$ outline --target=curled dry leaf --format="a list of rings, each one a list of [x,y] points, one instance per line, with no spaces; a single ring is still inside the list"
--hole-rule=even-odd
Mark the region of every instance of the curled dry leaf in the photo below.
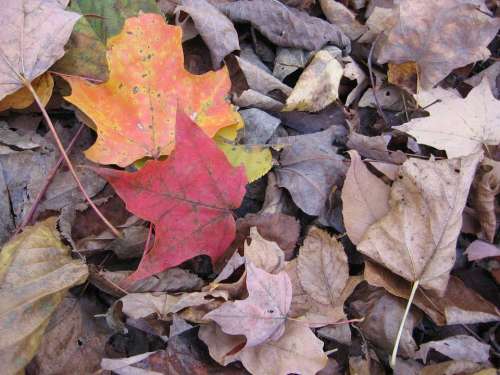
[[[244,253],[245,259],[249,261],[257,267],[269,273],[276,274],[284,269],[285,255],[276,242],[268,241],[261,237],[255,226],[250,229],[250,234],[251,244],[245,243]]]
[[[468,260],[471,261],[480,260],[489,257],[500,257],[500,248],[492,244],[479,240],[475,240],[468,246],[464,254],[467,255]]]
[[[153,14],[143,14],[138,17],[127,18],[122,32],[108,41],[108,60],[110,68],[110,79],[103,84],[95,85],[81,79],[65,77],[72,87],[72,94],[65,98],[85,113],[96,125],[98,137],[95,144],[84,153],[89,159],[102,164],[115,164],[125,167],[144,157],[156,158],[170,153],[174,146],[175,124],[177,105],[189,114],[198,125],[211,137],[215,135],[219,129],[239,123],[241,119],[225,98],[230,86],[230,80],[226,68],[201,75],[193,75],[184,69],[181,41],[181,31],[179,27],[167,25],[161,15]],[[166,70],[171,74],[165,75]]]
[[[400,151],[389,151],[387,147],[390,139],[387,139],[387,136],[374,136],[370,137],[351,131],[349,137],[347,144],[348,147],[358,151],[361,156],[379,161],[383,161],[391,163],[402,164],[407,158],[405,154]]]
[[[0,35],[0,100],[24,86],[23,80],[32,81],[47,71],[52,64],[64,55],[64,45],[68,41],[74,25],[80,17],[78,14],[64,10],[65,6],[56,0],[49,0],[41,2],[37,0],[3,0],[2,5],[3,10],[0,16],[0,22],[3,26]],[[45,21],[50,18],[50,22]]]
[[[443,294],[446,289],[450,272],[455,260],[455,247],[462,223],[462,213],[477,165],[483,154],[475,154],[464,158],[437,161],[411,159],[402,164],[398,178],[391,188],[389,213],[371,226],[358,245],[358,250],[393,272],[412,282],[418,281],[422,287]]]
[[[481,84],[473,89],[465,99],[448,94],[439,102],[434,104],[428,108],[430,117],[416,118],[405,124],[394,128],[401,131],[406,132],[415,137],[418,142],[446,151],[449,158],[466,156],[480,151],[484,145],[495,145],[500,143],[500,104],[493,96],[487,80],[483,80]],[[444,89],[439,89],[438,93],[446,93]],[[476,108],[483,108],[478,112]]]
[[[56,218],[50,218],[31,227],[27,227],[22,234],[16,236],[4,245],[0,253],[0,299],[2,303],[0,309],[0,357],[3,372],[9,374],[16,374],[26,366],[36,353],[51,317],[71,286],[83,283],[88,275],[87,265],[78,260],[73,260],[70,255],[70,250],[61,242],[60,237],[56,229]]]
[[[496,34],[500,24],[500,20],[491,17],[481,12],[472,4],[455,0],[403,0],[395,6],[396,20],[394,27],[390,30],[377,58],[380,63],[390,62],[399,64],[411,61],[418,63],[419,83],[424,90],[430,88],[446,77],[452,70],[491,56],[487,46]]]
[[[326,107],[330,104],[337,100],[340,81],[343,75],[343,67],[329,52],[322,50],[317,53],[301,75],[293,90],[287,100],[286,105],[283,111],[295,111],[293,110],[316,112]]]
[[[472,205],[475,210],[483,232],[485,237],[489,242],[493,242],[496,233],[497,223],[495,208],[495,198],[500,192],[500,162],[486,158],[481,164],[476,175],[472,188],[471,197],[472,195]]]
[[[477,371],[481,370],[482,366],[473,362],[467,361],[452,361],[454,360],[426,366],[421,370],[420,375],[451,375],[476,374]]]
[[[213,68],[218,69],[224,57],[233,51],[240,49],[238,39],[238,35],[231,21],[214,6],[205,0],[182,0],[182,5],[177,7],[176,11],[180,10],[189,14],[193,20],[196,28],[209,48],[211,56]]]
[[[231,302],[226,302],[220,307],[205,315],[204,319],[209,319],[215,321],[225,333],[233,335],[244,335],[246,339],[246,347],[253,347],[269,340],[278,340],[284,333],[286,317],[290,308],[292,296],[292,286],[288,275],[284,272],[273,275],[261,270],[251,263],[247,262],[247,281],[248,299]]]
[[[226,250],[235,237],[235,224],[231,210],[239,206],[245,192],[246,178],[241,168],[233,168],[212,140],[189,118],[179,110],[177,114],[176,129],[176,149],[166,161],[148,161],[143,168],[134,173],[102,168],[96,170],[111,183],[120,197],[125,201],[129,210],[138,216],[155,224],[156,234],[153,248],[143,256],[137,271],[127,278],[126,282],[131,283],[180,264],[186,260],[198,255],[206,254],[217,260]]]
[[[34,103],[34,98],[30,91],[25,86],[17,91],[7,96],[0,101],[0,112],[4,111],[10,108],[15,109],[21,109],[29,107],[30,105]],[[51,74],[47,72],[38,77],[33,80],[32,85],[44,106],[48,103],[52,95],[54,85],[54,81]]]
[[[278,47],[276,54],[276,57],[274,62],[273,75],[277,78],[283,81],[286,77],[301,68],[304,68],[308,61],[311,53],[301,49],[295,48],[290,48]]]
[[[239,66],[245,77],[249,88],[262,94],[266,95],[274,90],[279,90],[287,97],[293,90],[288,86],[258,66],[240,57],[236,57]]]
[[[267,38],[277,46],[286,47],[300,48],[308,50],[317,50],[327,43],[330,42],[341,48],[350,49],[350,41],[338,27],[318,18],[309,16],[307,13],[285,6],[277,1],[259,0],[239,0],[241,1],[221,4],[217,7],[235,22],[249,22]]]
[[[482,363],[488,362],[489,358],[490,345],[485,344],[471,336],[465,335],[458,335],[437,341],[431,341],[420,345],[420,349],[416,353],[416,358],[422,359],[423,363],[427,362],[427,357],[431,349],[436,351],[454,360],[461,360]]]
[[[342,211],[345,228],[350,240],[354,244],[358,244],[369,227],[374,223],[386,215],[389,210],[389,201],[390,187],[370,172],[364,164],[359,155],[356,151],[352,150],[348,152],[351,158],[351,163],[347,173],[342,192]]]
[[[320,5],[323,12],[328,21],[337,26],[352,40],[358,39],[361,35],[367,31],[368,27],[360,24],[356,19],[354,14],[343,4],[334,0],[319,0]]]
[[[347,258],[341,243],[324,231],[313,226],[309,231],[302,247],[300,248],[297,266],[297,272],[302,287],[311,298],[320,304],[333,305],[337,302],[347,282],[349,276]]]

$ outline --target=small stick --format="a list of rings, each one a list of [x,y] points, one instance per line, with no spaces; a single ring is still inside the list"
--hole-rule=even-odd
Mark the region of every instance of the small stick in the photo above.
[[[393,370],[396,364],[399,345],[402,335],[404,326],[409,312],[420,281],[421,280],[416,280],[413,284],[412,288],[406,307],[403,317],[400,324],[396,339],[391,357],[390,361],[390,365]]]
[[[43,116],[49,128],[53,135],[57,145],[74,179],[85,198],[89,204],[99,217],[106,225],[112,232],[116,237],[121,237],[120,232],[109,222],[98,208],[91,199],[85,190],[63,146],[55,128],[38,95],[31,84],[31,82],[23,77],[22,77],[24,86],[27,87],[33,96],[42,113]]]
[[[382,109],[376,92],[374,76],[372,69],[372,57],[374,50],[374,48],[382,34],[379,34],[372,44],[372,45],[369,52],[368,59],[368,65],[370,81],[372,87],[373,93],[377,108],[377,111],[384,121],[387,127],[389,127],[389,123]]]
[[[26,217],[16,230],[14,235],[16,235],[28,225],[31,221],[37,209],[39,204],[44,196],[46,192],[57,172],[64,160],[63,156],[61,155],[56,164],[52,169],[45,181],[45,182],[42,188],[39,192],[29,212]],[[77,139],[83,130],[86,125],[82,124],[81,125],[73,137],[66,149],[66,153],[69,154],[75,144]]]

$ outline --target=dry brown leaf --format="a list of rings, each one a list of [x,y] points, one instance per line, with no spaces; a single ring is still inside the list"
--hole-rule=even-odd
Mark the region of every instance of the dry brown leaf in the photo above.
[[[482,366],[473,362],[467,361],[449,361],[431,365],[424,367],[420,373],[420,375],[463,375],[472,374],[476,372],[482,368]]]
[[[500,103],[493,96],[488,83],[485,79],[481,84],[473,89],[465,99],[453,96],[449,94],[439,102],[434,104],[427,109],[430,113],[430,117],[416,118],[403,125],[393,128],[405,132],[416,138],[417,142],[445,150],[449,158],[459,157],[469,155],[480,151],[484,145],[495,145],[500,143]],[[445,90],[439,89],[440,94]]]
[[[455,0],[402,0],[396,5],[395,10],[397,19],[395,24],[388,34],[385,42],[381,47],[378,62],[383,63],[390,62],[398,64],[409,62],[416,62],[418,66],[419,82],[423,89],[428,89],[441,81],[454,69],[490,57],[490,52],[486,47],[494,37],[500,25],[500,20],[491,17],[481,12],[472,4]]]
[[[425,291],[420,288],[417,291],[413,303],[421,309],[438,325],[468,324],[481,323],[500,321],[500,311],[492,304],[471,289],[467,288],[463,282],[455,276],[451,276],[446,292],[443,296],[439,296],[429,291]],[[364,273],[365,280],[372,285],[385,288],[390,293],[401,298],[408,299],[410,295],[411,287],[410,283],[384,268],[371,262],[366,262]]]
[[[349,275],[347,257],[344,251],[342,244],[328,234],[327,232],[313,226],[309,231],[303,245],[300,249],[297,261],[297,272],[302,287],[311,298],[320,304],[331,305],[336,304],[347,282]]]
[[[206,0],[182,0],[182,5],[178,7],[176,11],[180,10],[189,14],[193,20],[196,28],[209,48],[211,56],[213,68],[216,70],[220,68],[220,65],[225,56],[235,50],[240,50],[239,46],[238,35],[231,21],[216,8]]]
[[[462,213],[477,165],[483,154],[475,154],[464,158],[437,161],[410,159],[402,165],[399,176],[391,188],[389,213],[370,227],[358,245],[358,250],[395,273],[412,282],[418,281],[423,288],[433,290],[441,294],[445,292],[450,272],[455,260],[456,242],[462,223]]]
[[[262,94],[266,95],[274,90],[279,90],[287,97],[293,90],[288,86],[258,66],[240,57],[236,57],[239,66],[245,77],[249,88]]]
[[[258,232],[256,226],[250,229],[250,235],[251,241],[250,245],[245,244],[244,253],[245,259],[249,261],[257,267],[271,274],[276,274],[283,270],[285,261],[285,254],[275,242],[265,240]]]
[[[347,173],[342,192],[342,204],[343,208],[342,213],[347,234],[353,244],[358,244],[369,227],[374,223],[386,215],[389,210],[389,201],[390,187],[370,172],[364,164],[359,155],[355,150],[350,150],[349,154],[351,158],[351,163]]]
[[[220,307],[205,315],[204,319],[210,319],[216,322],[224,332],[233,335],[243,335],[247,337],[246,347],[256,346],[268,340],[278,340],[283,334],[287,315],[290,308],[292,296],[292,285],[288,276],[284,271],[274,275],[270,274],[247,261],[247,281],[248,299],[231,302],[226,302]]]
[[[285,108],[282,111],[301,111],[318,112],[337,100],[340,81],[343,75],[343,66],[328,52],[323,50],[316,53],[310,64],[306,68],[299,78],[293,90],[287,99]]]
[[[249,22],[272,42],[278,46],[300,48],[308,50],[318,50],[324,45],[329,42],[341,48],[350,49],[350,41],[342,32],[338,27],[318,18],[309,16],[307,13],[288,7],[276,1],[262,0],[241,0],[237,2],[219,5],[218,8],[230,18],[233,22]]]
[[[334,0],[320,0],[319,2],[322,10],[328,20],[333,24],[338,26],[351,40],[355,40],[359,38],[362,34],[366,32],[368,28],[357,21],[354,14],[345,6],[341,3]]]
[[[485,344],[471,336],[465,335],[457,335],[442,340],[426,342],[426,343],[420,345],[420,349],[416,353],[415,357],[422,360],[425,364],[427,361],[427,357],[431,349],[436,351],[454,360],[458,360],[469,361],[477,363],[483,363],[488,362],[489,358],[490,345]]]
[[[2,5],[2,11],[0,15],[0,21],[2,28],[0,35],[0,100],[6,96],[24,87],[23,80],[32,81],[46,71],[60,58],[64,55],[64,45],[68,41],[74,25],[81,16],[76,13],[63,10],[65,6],[56,0],[3,0]]]
[[[472,201],[472,205],[475,210],[483,232],[485,237],[489,242],[493,242],[496,232],[497,222],[495,208],[495,196],[500,193],[500,162],[491,159],[485,158],[481,164],[474,180],[471,193]]]
[[[405,154],[400,151],[389,151],[387,147],[390,139],[388,139],[382,135],[370,137],[351,131],[349,137],[347,144],[348,148],[354,149],[359,152],[361,156],[372,159],[391,163],[402,164],[407,158]]]
[[[400,64],[395,64],[389,63],[388,72],[388,81],[389,83],[400,87],[404,89],[413,94],[417,92],[418,84],[418,68],[415,62],[407,62]]]
[[[2,247],[0,254],[0,326],[0,362],[2,366],[2,372],[6,374],[16,374],[26,366],[36,353],[51,317],[71,286],[83,283],[88,275],[87,265],[82,262],[71,258],[70,251],[61,241],[56,228],[56,218],[50,218],[31,227],[27,227],[22,233],[14,237]]]
[[[469,245],[464,253],[467,257],[469,261],[480,260],[489,257],[500,257],[500,248],[492,244],[479,240],[475,240]]]

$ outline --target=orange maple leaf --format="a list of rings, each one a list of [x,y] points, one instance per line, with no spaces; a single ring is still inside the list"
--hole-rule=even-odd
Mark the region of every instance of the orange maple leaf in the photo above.
[[[175,122],[178,103],[211,138],[220,129],[241,122],[241,118],[225,98],[231,86],[227,68],[201,75],[195,75],[185,70],[181,40],[182,31],[180,27],[168,25],[159,14],[143,14],[139,16],[127,19],[121,33],[109,39],[107,57],[110,69],[109,80],[102,84],[93,84],[77,77],[65,78],[71,84],[72,94],[65,98],[85,113],[95,123],[98,137],[94,145],[85,152],[88,159],[101,164],[115,164],[124,167],[143,157],[157,158],[172,151],[175,140]]]

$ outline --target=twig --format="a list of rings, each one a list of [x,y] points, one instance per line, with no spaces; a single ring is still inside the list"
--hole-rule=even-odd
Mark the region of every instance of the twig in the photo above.
[[[379,34],[372,44],[372,45],[369,52],[368,59],[368,65],[370,81],[372,88],[375,101],[377,107],[377,111],[382,118],[387,128],[388,126],[389,128],[389,123],[382,109],[376,92],[374,76],[372,69],[372,57],[374,50],[374,48],[382,34]]]
[[[416,280],[413,284],[411,292],[407,303],[406,308],[401,321],[397,335],[393,350],[390,361],[390,365],[393,370],[396,364],[398,350],[404,327],[407,317],[413,302],[414,297],[418,288],[420,280]]]
[[[74,179],[85,198],[89,204],[96,213],[111,231],[115,236],[120,237],[121,236],[119,231],[109,222],[98,208],[91,199],[85,190],[69,158],[62,144],[55,128],[45,108],[38,95],[31,84],[31,82],[23,77],[23,83],[26,88],[30,91],[34,98],[41,111],[44,118],[48,126],[54,137],[56,143]]]
[[[45,181],[45,182],[42,188],[39,192],[30,210],[23,221],[18,227],[15,232],[16,235],[28,225],[30,224],[37,209],[41,201],[57,172],[64,160],[62,154],[54,167],[53,167]],[[82,123],[77,131],[74,135],[66,149],[66,154],[70,153],[77,139],[85,127]]]

